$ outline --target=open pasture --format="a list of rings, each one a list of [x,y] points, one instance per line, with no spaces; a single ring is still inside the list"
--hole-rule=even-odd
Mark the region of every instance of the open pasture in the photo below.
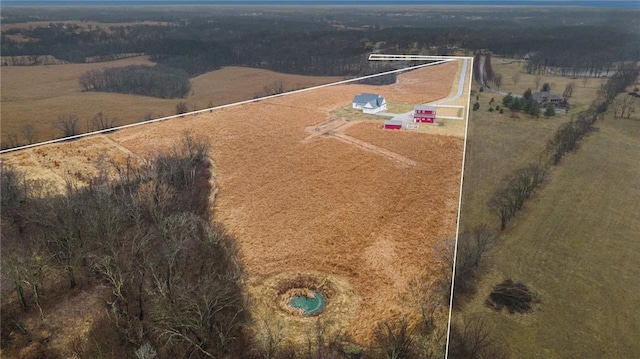
[[[597,130],[583,140],[578,151],[565,157],[561,165],[555,168],[549,181],[510,225],[497,252],[492,255],[495,265],[479,284],[478,294],[465,306],[464,315],[484,317],[492,327],[494,338],[509,346],[514,357],[525,358],[556,358],[595,357],[626,358],[635,356],[640,349],[637,339],[639,316],[637,308],[640,303],[636,282],[640,274],[637,259],[640,252],[638,237],[640,222],[637,215],[640,211],[640,168],[636,165],[640,150],[640,120],[637,115],[629,119],[613,119],[610,115],[596,123]],[[539,303],[533,312],[523,315],[496,313],[485,307],[484,302],[493,286],[508,278],[523,282],[536,292]]]

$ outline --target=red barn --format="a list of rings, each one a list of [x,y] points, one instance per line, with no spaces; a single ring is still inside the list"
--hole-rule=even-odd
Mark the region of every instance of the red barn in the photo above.
[[[384,129],[393,130],[401,130],[403,125],[402,121],[394,120],[388,120],[384,121]]]
[[[413,116],[414,118],[414,122],[429,123],[436,123],[436,106],[420,105],[416,105],[414,108],[414,112]]]

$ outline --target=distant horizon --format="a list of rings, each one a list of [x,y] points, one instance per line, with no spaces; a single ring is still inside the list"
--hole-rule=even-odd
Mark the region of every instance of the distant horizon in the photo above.
[[[172,6],[215,5],[262,6],[337,6],[341,5],[354,6],[476,6],[517,6],[521,7],[532,6],[538,7],[542,6],[549,7],[588,7],[622,9],[635,9],[640,10],[640,1],[634,0],[535,0],[401,0],[397,1],[383,0],[186,0],[182,1],[178,0],[4,0],[0,6],[5,7],[37,6]]]

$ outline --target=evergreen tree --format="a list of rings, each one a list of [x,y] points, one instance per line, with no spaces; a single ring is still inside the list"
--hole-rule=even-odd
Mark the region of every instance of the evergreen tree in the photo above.
[[[553,104],[549,104],[546,108],[546,109],[544,113],[545,118],[546,117],[550,117],[555,116],[555,107]]]
[[[503,98],[502,102],[505,107],[510,108],[513,102],[514,98],[511,93],[509,93]]]
[[[530,107],[528,111],[527,112],[528,114],[537,118],[540,116],[540,108],[536,101],[532,100],[531,102],[530,100]]]

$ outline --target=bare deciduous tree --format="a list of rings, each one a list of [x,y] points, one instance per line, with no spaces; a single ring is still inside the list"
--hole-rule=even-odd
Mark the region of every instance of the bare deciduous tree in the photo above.
[[[8,147],[15,147],[19,146],[18,135],[15,133],[10,133],[7,135],[8,143]]]
[[[522,208],[525,202],[544,179],[548,169],[547,165],[539,163],[530,163],[530,164],[517,170],[515,173],[508,176],[504,179],[504,186],[495,191],[489,202],[489,206],[492,212],[497,215],[500,220],[502,230],[504,230],[509,220],[513,218],[518,210]]]
[[[491,337],[491,328],[486,322],[478,317],[464,318],[462,324],[456,323],[451,323],[451,332],[448,358],[455,359],[506,359],[510,358],[508,351]]]
[[[22,131],[23,132],[23,136],[26,140],[28,144],[32,144],[36,142],[38,133],[36,129],[33,125],[29,124],[24,125]]]
[[[536,75],[534,78],[534,89],[536,90],[540,87],[540,83],[541,85],[543,79],[541,75]]]
[[[100,111],[92,118],[90,126],[87,126],[93,130],[104,130],[115,127],[116,120],[114,118],[110,118],[107,116],[101,111]]]
[[[516,72],[516,74],[515,72],[511,78],[515,86],[518,83],[521,77],[520,73],[518,72]]]
[[[485,56],[484,66],[483,70],[484,74],[484,78],[485,82],[489,82],[489,83],[493,82],[494,78],[494,72],[491,61],[491,54],[487,53]]]
[[[408,322],[404,319],[400,319],[389,322],[384,322],[379,324],[374,333],[375,342],[381,358],[390,359],[394,359],[413,358],[413,354],[411,349],[412,345],[411,334],[409,329]]]
[[[188,112],[188,108],[186,102],[182,101],[181,101],[176,104],[176,114],[182,114]]]
[[[612,102],[611,107],[613,111],[614,118],[630,118],[633,113],[635,113],[639,102],[638,98],[630,95],[625,94],[619,96]]]
[[[478,276],[482,269],[486,255],[494,248],[497,243],[499,238],[497,234],[485,225],[481,224],[471,230],[462,232],[458,237],[457,244],[457,248],[455,261],[456,265],[455,278],[455,290],[456,296],[474,293]]]
[[[484,70],[480,67],[481,63],[481,55],[478,51],[474,56],[473,65],[473,76],[478,83],[482,86],[484,84],[480,83],[480,82],[482,78],[482,73],[480,72]]]
[[[562,96],[565,102],[569,100],[572,96],[575,85],[574,82],[571,82],[566,85],[564,90]]]
[[[502,83],[502,74],[498,73],[497,72],[494,76],[493,80],[493,84],[499,89]]]
[[[61,132],[62,137],[68,137],[76,135],[79,133],[78,126],[78,117],[74,115],[63,115],[58,117],[58,119],[53,123],[53,127]]]

